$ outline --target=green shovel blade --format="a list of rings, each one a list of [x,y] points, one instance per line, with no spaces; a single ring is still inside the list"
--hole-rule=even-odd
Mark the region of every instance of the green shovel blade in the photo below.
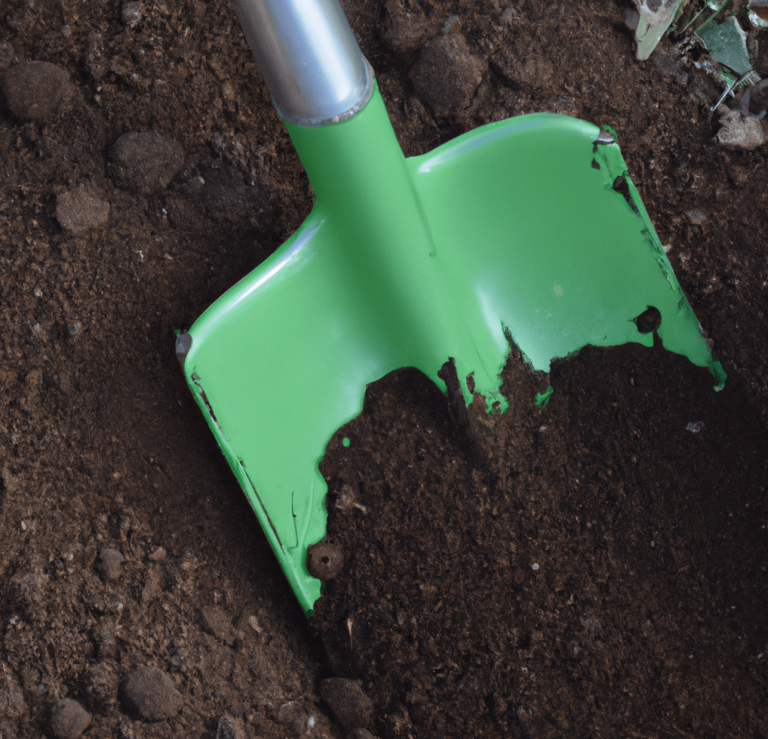
[[[361,412],[366,386],[398,368],[417,367],[445,390],[437,372],[453,357],[467,402],[471,400],[466,378],[472,373],[475,391],[485,396],[489,408],[506,409],[499,377],[509,351],[508,334],[536,370],[548,370],[551,359],[566,356],[589,344],[604,346],[633,342],[651,345],[652,335],[640,333],[634,319],[652,306],[662,314],[658,334],[666,348],[710,369],[721,387],[726,376],[701,335],[698,322],[682,292],[611,135],[588,123],[560,115],[531,115],[492,124],[466,134],[423,156],[404,159],[377,90],[365,109],[345,122],[313,128],[287,126],[316,193],[316,206],[299,231],[274,254],[209,308],[184,337],[184,369],[190,386],[236,476],[247,495],[306,615],[311,615],[321,584],[306,570],[306,548],[326,535],[325,482],[317,468],[332,433]]]

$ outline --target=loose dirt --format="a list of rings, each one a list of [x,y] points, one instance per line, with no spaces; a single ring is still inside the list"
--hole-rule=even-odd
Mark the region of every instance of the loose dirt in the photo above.
[[[446,398],[420,374],[404,369],[369,387],[363,413],[331,438],[321,469],[329,482],[329,538],[343,548],[344,568],[326,586],[311,623],[306,622],[189,392],[173,354],[174,329],[186,329],[211,302],[277,248],[303,222],[313,197],[227,1],[6,0],[0,8],[0,72],[30,61],[51,62],[69,75],[65,96],[54,72],[32,119],[7,98],[0,108],[0,737],[52,737],[66,714],[87,719],[63,699],[74,699],[92,717],[83,737],[347,737],[322,695],[322,679],[358,679],[369,731],[382,737],[768,737],[768,583],[766,313],[766,147],[733,151],[716,144],[717,118],[708,111],[721,89],[691,62],[680,61],[666,39],[651,61],[635,62],[621,3],[554,0],[348,0],[343,3],[377,78],[405,153],[417,155],[483,123],[536,111],[559,112],[611,126],[676,273],[729,376],[724,391],[715,394],[709,374],[658,348],[586,349],[551,369],[552,399],[541,408],[533,402],[541,383],[513,353],[504,374],[509,414],[489,416],[473,405],[468,425],[457,425]],[[158,668],[168,699],[156,722],[141,713],[129,679],[146,667]],[[148,169],[121,136],[148,132],[164,154]],[[768,55],[760,51],[755,69],[768,76]]]

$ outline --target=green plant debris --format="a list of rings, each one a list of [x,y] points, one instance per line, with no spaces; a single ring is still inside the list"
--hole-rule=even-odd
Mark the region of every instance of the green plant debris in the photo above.
[[[727,67],[739,75],[744,75],[752,69],[747,48],[747,36],[735,16],[732,16],[720,24],[708,24],[705,28],[697,30],[697,34],[709,51],[714,61]]]
[[[636,59],[641,60],[648,59],[658,43],[661,37],[667,30],[677,15],[685,0],[634,0],[637,14],[632,14],[632,19],[627,15],[628,23],[634,32],[635,40],[637,44]]]

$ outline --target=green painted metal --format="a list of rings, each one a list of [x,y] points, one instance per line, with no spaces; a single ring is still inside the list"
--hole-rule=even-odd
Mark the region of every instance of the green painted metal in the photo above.
[[[566,356],[589,344],[604,346],[635,342],[651,346],[653,336],[640,334],[633,319],[653,305],[663,316],[658,334],[666,348],[710,368],[720,387],[726,377],[706,344],[610,134],[589,123],[559,115],[530,115],[491,124],[466,134],[423,156],[404,158],[377,89],[367,106],[352,119],[324,127],[287,126],[316,194],[315,207],[300,229],[273,255],[218,300],[190,329],[191,344],[184,363],[187,380],[236,476],[245,491],[304,611],[310,616],[321,585],[306,569],[306,549],[326,534],[325,481],[317,468],[331,435],[361,411],[366,386],[398,368],[417,367],[446,391],[437,372],[453,357],[467,402],[472,400],[465,378],[472,373],[476,392],[486,396],[488,407],[503,411],[508,403],[500,393],[500,374],[509,351],[508,334],[536,370],[548,370],[552,358]]]

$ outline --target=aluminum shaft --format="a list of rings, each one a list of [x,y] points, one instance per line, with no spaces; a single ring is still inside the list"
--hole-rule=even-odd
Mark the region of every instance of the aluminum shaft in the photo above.
[[[350,26],[337,0],[232,0],[245,35],[268,87],[276,110],[283,120],[301,126],[318,126],[349,118],[362,108],[371,96],[374,85],[373,71],[361,51]]]

